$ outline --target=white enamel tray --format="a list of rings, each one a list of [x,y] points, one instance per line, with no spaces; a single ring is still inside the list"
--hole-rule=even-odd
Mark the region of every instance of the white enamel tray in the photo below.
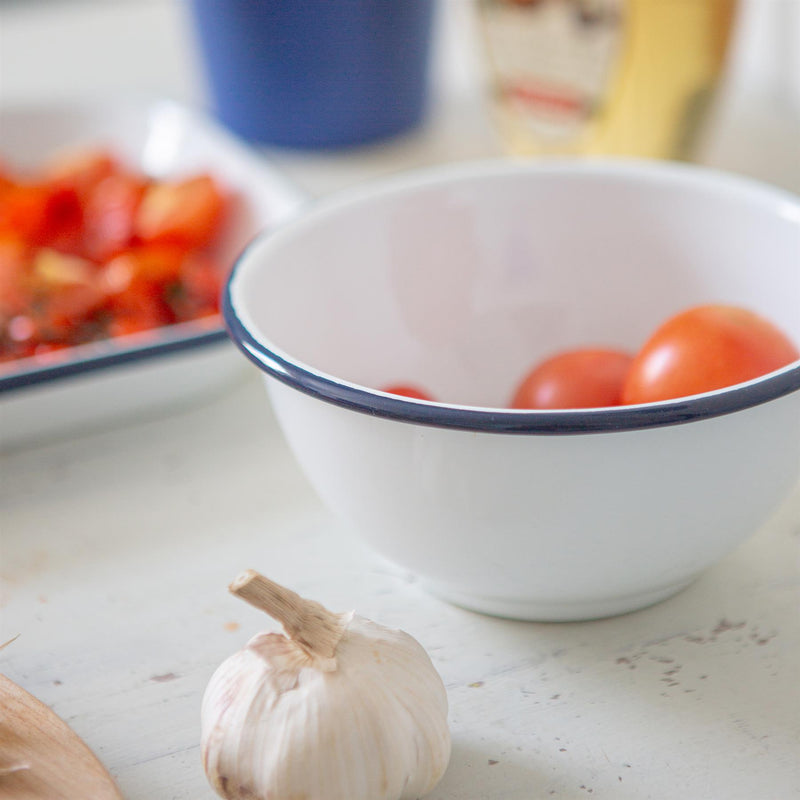
[[[55,436],[86,430],[105,423],[174,407],[224,387],[240,374],[246,363],[229,342],[222,324],[198,321],[165,327],[159,331],[89,344],[59,352],[57,360],[24,359],[0,372],[0,450],[14,448]],[[60,150],[84,146],[105,146],[133,166],[155,177],[175,176],[208,170],[241,199],[218,253],[222,263],[231,263],[239,251],[259,231],[289,219],[303,203],[303,196],[262,158],[203,115],[170,101],[160,101],[148,104],[21,107],[0,109],[0,158],[13,168],[35,167]]]

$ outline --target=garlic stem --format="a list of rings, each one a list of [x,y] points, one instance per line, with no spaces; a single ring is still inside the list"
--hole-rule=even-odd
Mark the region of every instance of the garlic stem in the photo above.
[[[281,623],[290,639],[312,657],[327,659],[333,658],[336,648],[344,633],[351,615],[332,613],[318,603],[303,598],[294,592],[270,580],[254,570],[247,570],[236,578],[228,587],[231,592]]]

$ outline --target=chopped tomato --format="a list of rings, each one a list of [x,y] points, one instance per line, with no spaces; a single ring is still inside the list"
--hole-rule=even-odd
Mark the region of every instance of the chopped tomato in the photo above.
[[[164,286],[156,282],[137,277],[128,285],[124,291],[111,297],[108,306],[111,313],[111,319],[108,326],[109,335],[114,336],[126,335],[163,326],[175,322],[175,317],[165,298]]]
[[[6,187],[0,194],[0,232],[10,233],[19,236],[31,245],[55,247],[69,251],[75,251],[80,247],[82,212],[76,193],[71,189],[35,183],[18,183]]]
[[[157,315],[126,314],[121,312],[111,319],[108,328],[109,335],[114,338],[136,334],[155,329],[166,323],[162,322]]]
[[[120,265],[124,265],[131,278],[139,278],[156,283],[164,284],[180,279],[184,261],[187,257],[186,252],[181,248],[171,245],[164,245],[154,244],[137,246],[126,250],[108,264],[109,269]]]
[[[46,357],[70,347],[68,344],[61,342],[44,342],[39,344],[35,345],[33,352],[34,357]]]
[[[0,232],[17,235],[29,243],[41,244],[46,233],[51,190],[44,185],[20,183],[7,187],[0,196]]]
[[[68,253],[77,254],[81,252],[83,237],[82,229],[84,214],[77,192],[73,189],[65,187],[50,187],[46,208],[44,226],[39,239],[40,244]]]
[[[84,342],[143,331],[218,314],[223,270],[204,252],[218,234],[229,201],[209,174],[202,174],[175,181],[159,181],[124,167],[113,154],[101,148],[61,155],[36,174],[15,175],[0,163],[0,361],[45,354]]]
[[[193,254],[184,260],[181,273],[181,286],[188,301],[187,306],[181,309],[181,318],[185,320],[218,312],[219,308],[222,289],[223,275],[221,270],[216,262],[201,254]]]
[[[7,233],[0,232],[0,324],[6,318],[23,313],[30,306],[32,297],[31,292],[29,270],[29,247],[22,238],[12,233]]]
[[[36,345],[30,342],[18,343],[8,339],[4,336],[0,336],[0,364],[8,365],[11,362],[30,357],[35,354]]]
[[[3,162],[0,162],[0,195],[5,190],[13,186],[15,182],[12,176],[11,172]]]
[[[43,169],[43,180],[51,186],[73,190],[82,202],[86,202],[93,189],[104,179],[120,170],[118,162],[108,151],[100,149],[82,149],[61,153]]]
[[[96,278],[98,268],[86,259],[66,254],[44,247],[34,255],[32,266],[33,302],[33,317],[45,340],[58,339],[76,343],[83,338],[78,331],[92,313],[100,310],[106,301],[106,294]]]
[[[36,252],[32,263],[33,273],[38,285],[48,291],[57,291],[61,286],[80,283],[90,283],[97,269],[93,263],[86,259],[74,255],[64,254],[49,248],[42,248]]]
[[[98,261],[105,261],[117,255],[130,247],[134,237],[135,219],[147,183],[140,177],[122,173],[116,173],[106,177],[96,184],[85,203],[84,217],[83,240],[86,254]]]
[[[143,198],[136,217],[135,232],[144,243],[171,243],[193,248],[200,248],[209,244],[219,229],[225,208],[225,198],[214,180],[207,174],[183,181],[164,183],[155,183],[148,188]]]

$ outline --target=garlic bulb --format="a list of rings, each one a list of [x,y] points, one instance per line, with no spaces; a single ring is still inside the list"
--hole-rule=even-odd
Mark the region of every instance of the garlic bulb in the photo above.
[[[223,798],[238,800],[413,800],[431,791],[445,771],[450,756],[450,737],[447,721],[447,699],[444,685],[422,646],[408,634],[382,626],[354,614],[335,614],[252,571],[245,572],[230,586],[231,591],[281,622],[286,633],[260,633],[220,666],[210,680],[201,705],[203,766],[212,785]]]

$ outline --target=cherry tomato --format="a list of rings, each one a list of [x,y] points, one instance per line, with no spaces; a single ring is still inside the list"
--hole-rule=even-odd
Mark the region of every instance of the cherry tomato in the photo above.
[[[623,389],[623,402],[627,404],[647,403],[706,392],[749,380],[777,369],[800,358],[800,352],[784,333],[770,322],[751,311],[742,308],[720,305],[706,305],[689,309],[670,318],[654,333],[635,357]]]
[[[593,349],[588,348],[567,351],[550,357],[532,369],[520,384],[512,398],[511,407],[519,409],[557,409],[601,407],[618,405],[621,401],[621,389],[632,359],[627,353],[611,349]]]
[[[412,385],[402,384],[397,384],[383,388],[384,392],[406,397],[434,402],[434,398],[425,390]]]
[[[148,188],[139,207],[135,224],[135,232],[144,243],[172,243],[187,247],[199,248],[207,245],[218,231],[225,207],[225,200],[215,181],[207,174],[179,182],[154,184]]]

